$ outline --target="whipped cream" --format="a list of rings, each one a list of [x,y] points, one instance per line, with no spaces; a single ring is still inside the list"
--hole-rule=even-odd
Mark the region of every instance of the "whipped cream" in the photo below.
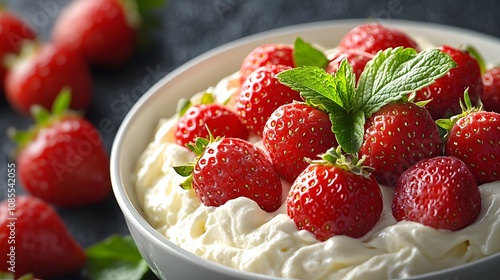
[[[373,229],[360,239],[343,236],[334,236],[323,242],[316,240],[313,234],[305,230],[298,230],[295,224],[286,214],[286,204],[273,213],[264,212],[253,200],[242,197],[230,201],[219,207],[209,207],[202,205],[193,190],[185,190],[178,186],[185,179],[174,172],[172,167],[194,160],[194,155],[187,149],[175,144],[173,132],[177,121],[177,116],[159,121],[155,136],[139,160],[135,177],[137,197],[148,222],[168,239],[182,248],[203,258],[240,270],[293,279],[376,279],[401,278],[461,265],[500,252],[500,181],[481,185],[482,211],[475,223],[459,231],[439,230],[413,222],[405,221],[398,222],[392,217],[391,208],[393,188],[380,186],[384,199],[384,209],[380,219]],[[224,101],[234,92],[239,77],[237,73],[224,79],[216,87],[208,89],[216,94],[217,100]]]

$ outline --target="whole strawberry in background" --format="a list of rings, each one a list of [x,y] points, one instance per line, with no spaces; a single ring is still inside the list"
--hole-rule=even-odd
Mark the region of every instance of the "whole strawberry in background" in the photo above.
[[[313,161],[297,178],[292,185],[286,200],[287,215],[296,223],[298,229],[305,229],[313,233],[319,241],[324,241],[335,235],[345,235],[356,238],[364,236],[379,220],[383,207],[383,203],[381,191],[375,179],[368,171],[364,171],[360,163],[355,159],[351,162],[343,160],[339,150],[332,149],[322,156],[323,160]]]
[[[109,169],[109,158],[103,145],[101,137],[96,127],[84,118],[66,111],[70,97],[70,93],[66,91],[61,93],[54,103],[52,115],[40,106],[35,112],[36,126],[26,132],[16,131],[11,131],[12,138],[19,143],[17,162],[19,180],[27,192],[48,202],[63,207],[74,207],[92,204],[103,200],[111,194],[111,187]]]
[[[392,213],[397,221],[407,220],[421,223],[438,229],[459,230],[473,223],[477,218],[481,210],[481,195],[473,175],[465,164],[460,160],[451,156],[440,156],[422,160],[405,171],[401,176],[396,185],[392,205]]]
[[[295,180],[298,175],[309,165],[306,159],[315,159],[319,155],[324,153],[329,149],[337,146],[334,134],[331,129],[331,123],[328,114],[318,109],[303,103],[296,102],[287,104],[281,106],[273,112],[267,121],[263,131],[263,143],[266,148],[273,163],[274,168],[278,173],[281,176],[291,183]]]
[[[282,65],[267,65],[256,69],[246,78],[242,85],[236,102],[235,109],[241,121],[250,132],[258,136],[262,136],[262,131],[269,116],[281,105],[293,102],[295,100],[302,100],[298,92],[281,83],[276,79],[275,75],[283,71],[292,68]]]
[[[92,77],[88,66],[86,62],[80,54],[63,46],[47,43],[49,44],[35,44],[25,45],[23,50],[17,59],[13,61],[5,79],[5,92],[8,103],[16,110],[26,115],[30,114],[30,108],[36,104],[49,109],[60,92],[65,87],[71,89],[72,96],[70,108],[75,110],[86,109],[91,101],[92,91]]]
[[[499,66],[488,69],[482,76],[483,84],[484,88],[483,95],[481,99],[483,106],[484,110],[488,111],[492,111],[500,113],[500,68]]]
[[[52,40],[58,44],[64,45],[79,52],[90,64],[108,67],[118,67],[124,64],[131,56],[135,50],[139,27],[141,19],[134,1],[116,0],[73,0],[61,11],[54,25],[52,36]]]
[[[408,35],[398,29],[388,27],[378,23],[365,23],[357,26],[345,34],[339,43],[338,48],[344,50],[358,50],[373,54],[388,48],[392,48],[401,47],[419,49],[418,44]]]
[[[249,132],[239,119],[236,113],[221,104],[213,103],[213,97],[211,93],[205,93],[201,98],[202,102],[198,104],[193,104],[189,103],[178,112],[180,116],[174,132],[175,140],[177,144],[184,146],[190,143],[194,143],[198,137],[205,138],[209,138],[210,132],[213,137],[232,137],[244,139],[248,139]]]
[[[240,75],[240,81],[242,84],[248,75],[249,75],[258,68],[267,65],[283,65],[291,67],[296,67],[293,58],[293,46],[285,44],[264,44],[257,47],[250,52],[244,59],[242,63],[239,71]]]
[[[0,253],[2,257],[0,264],[0,271],[7,271],[11,266],[8,261],[11,253],[11,246],[15,246],[15,274],[16,278],[30,273],[39,278],[50,279],[78,271],[84,267],[87,258],[83,249],[70,233],[57,213],[49,204],[38,198],[30,196],[15,196],[15,210],[9,204],[9,199],[0,202]],[[12,229],[15,233],[15,239],[10,239]]]
[[[401,103],[391,103],[386,105],[372,115],[365,123],[365,130],[364,141],[359,152],[359,156],[366,156],[366,160],[364,164],[375,169],[373,173],[379,183],[390,186],[394,186],[399,176],[409,167],[422,159],[442,155],[442,146],[441,139],[438,128],[427,109],[410,102],[405,102]]]
[[[342,50],[344,49],[340,49],[335,52],[327,65],[326,70],[329,73],[333,73],[337,71],[340,66],[341,60],[346,59],[353,68],[354,73],[357,79],[359,79],[359,77],[363,71],[365,66],[367,62],[373,58],[373,54],[358,50],[354,49]]]
[[[443,52],[451,56],[458,66],[452,69],[444,76],[431,85],[417,92],[415,99],[416,102],[430,100],[426,105],[434,120],[442,118],[447,118],[461,112],[459,104],[463,97],[464,90],[468,89],[471,100],[476,103],[483,94],[483,82],[480,67],[477,61],[465,51],[446,45],[438,48]]]
[[[37,35],[34,29],[16,14],[10,11],[0,7],[0,59],[3,63],[0,63],[0,81],[3,86],[7,69],[5,67],[5,61],[8,55],[13,54],[18,54],[24,41],[33,41],[37,39]]]
[[[188,178],[181,186],[186,189],[193,189],[202,203],[207,206],[220,206],[232,199],[240,197],[246,197],[255,201],[265,211],[272,212],[278,209],[282,203],[282,187],[280,177],[273,168],[269,157],[259,148],[246,140],[235,138],[226,137],[221,139],[212,139],[198,138],[196,142],[188,146],[197,156],[195,163],[174,167],[177,173]]]
[[[482,184],[495,181],[500,180],[500,163],[498,159],[500,158],[500,114],[495,112],[482,111],[481,107],[473,107],[467,93],[464,96],[465,103],[462,102],[463,112],[448,119],[441,119],[436,122],[446,130],[444,154],[458,158],[465,163],[472,173],[478,184]]]

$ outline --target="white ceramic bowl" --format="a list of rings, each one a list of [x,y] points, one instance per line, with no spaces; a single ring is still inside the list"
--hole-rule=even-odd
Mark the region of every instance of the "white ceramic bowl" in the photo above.
[[[360,20],[341,20],[306,24],[282,28],[237,40],[212,50],[190,61],[166,76],[155,85],[138,101],[125,118],[116,136],[111,153],[111,175],[114,193],[126,220],[129,230],[145,260],[159,278],[171,280],[198,279],[281,279],[262,275],[238,271],[203,259],[180,248],[161,235],[144,219],[137,201],[131,176],[137,161],[154,134],[157,123],[160,118],[167,118],[175,114],[177,99],[184,97],[189,97],[195,93],[214,85],[222,78],[238,70],[241,62],[246,55],[257,46],[264,43],[291,43],[298,35],[306,40],[328,48],[335,47],[346,32],[364,21]],[[433,44],[440,45],[446,44],[454,46],[472,43],[489,62],[500,63],[498,53],[500,49],[500,40],[478,33],[450,27],[431,24],[392,20],[384,23],[399,28],[414,36],[428,38]],[[424,274],[411,279],[496,279],[500,262],[500,253],[459,267]]]

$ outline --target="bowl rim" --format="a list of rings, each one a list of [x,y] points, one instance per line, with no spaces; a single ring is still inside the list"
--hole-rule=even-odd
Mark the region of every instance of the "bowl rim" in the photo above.
[[[339,27],[352,27],[368,21],[364,18],[352,18],[350,19],[327,20],[296,24],[275,28],[230,41],[207,51],[189,60],[167,74],[147,90],[135,103],[123,119],[118,129],[112,144],[110,156],[110,168],[112,187],[115,198],[126,220],[128,226],[133,226],[149,239],[154,244],[165,248],[180,257],[190,262],[194,261],[207,269],[220,271],[229,275],[253,277],[253,279],[268,279],[281,280],[286,279],[251,272],[241,271],[203,258],[187,251],[167,239],[151,226],[131,201],[121,179],[120,154],[124,136],[136,114],[140,109],[157,91],[174,78],[206,59],[234,48],[260,40],[290,33],[305,32],[324,28]],[[500,39],[490,35],[473,30],[441,24],[410,20],[391,19],[383,25],[389,26],[418,27],[423,29],[434,28],[449,32],[459,33],[474,37],[500,45]],[[416,275],[406,279],[419,279],[431,276],[437,276],[451,272],[459,272],[481,263],[489,261],[500,260],[500,252],[459,266]]]

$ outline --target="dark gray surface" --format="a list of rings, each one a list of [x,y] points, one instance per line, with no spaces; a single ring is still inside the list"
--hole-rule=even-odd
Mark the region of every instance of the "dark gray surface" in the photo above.
[[[189,60],[213,48],[241,37],[284,26],[317,21],[353,18],[376,18],[383,23],[395,19],[401,19],[444,24],[470,29],[500,38],[500,1],[496,0],[441,1],[393,0],[376,1],[324,0],[296,0],[217,0],[213,1],[191,0],[171,0],[164,8],[156,13],[161,20],[161,28],[154,33],[152,44],[149,48],[138,51],[124,68],[113,71],[93,69],[94,90],[93,101],[86,115],[101,131],[109,151],[119,125],[135,101],[160,78]],[[80,243],[86,247],[114,233],[127,234],[127,229],[120,211],[112,196],[107,201],[98,205],[76,209],[57,209],[62,217]],[[48,41],[53,23],[59,12],[69,0],[6,0],[7,6],[20,14],[37,29],[38,34],[43,41]],[[7,156],[14,146],[5,133],[8,126],[25,128],[31,123],[30,119],[18,115],[9,108],[4,98],[0,96],[0,145],[2,152],[0,159],[0,198],[5,198],[7,175],[7,163],[14,161]],[[22,193],[22,186],[17,184],[18,194]]]

